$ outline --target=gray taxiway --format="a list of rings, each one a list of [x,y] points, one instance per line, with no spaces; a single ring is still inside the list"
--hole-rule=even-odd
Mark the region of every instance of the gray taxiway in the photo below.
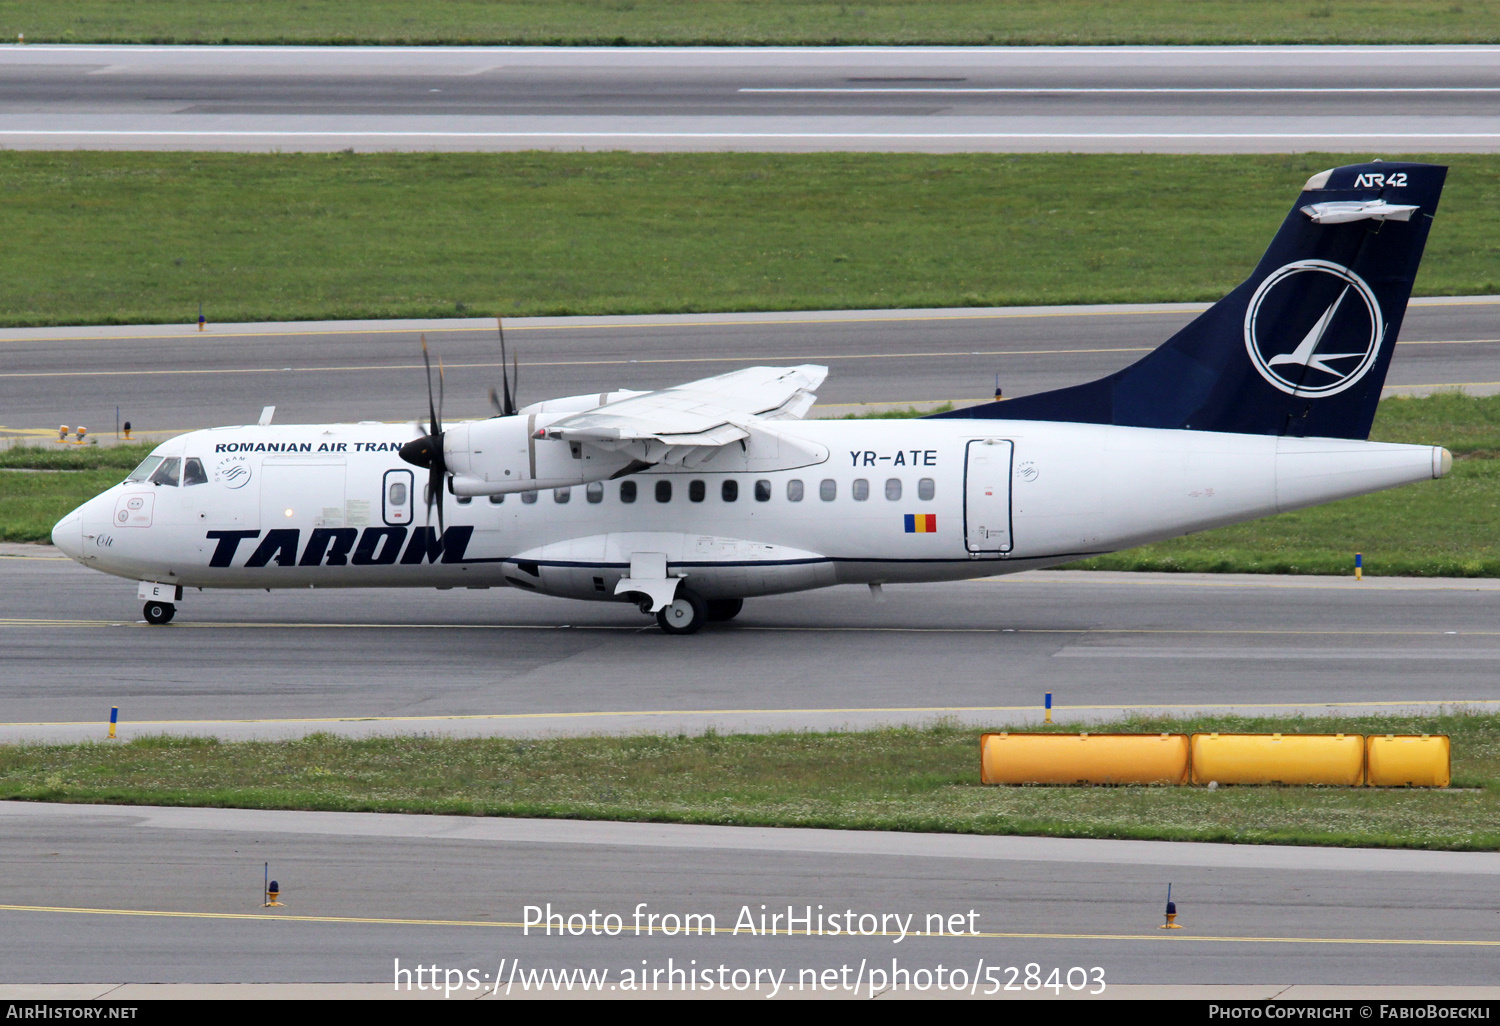
[[[510,319],[506,338],[521,361],[521,402],[621,388],[660,388],[754,364],[824,363],[830,370],[814,415],[840,417],[868,406],[984,402],[999,382],[1008,397],[1075,384],[1118,370],[1155,348],[1205,307],[1201,304],[897,310]],[[424,333],[447,367],[447,415],[456,418],[489,416],[487,387],[500,384],[500,356],[493,319],[446,320],[235,324],[135,326],[0,329],[0,434],[51,432],[63,423],[112,437],[117,409],[142,434],[254,422],[263,406],[276,405],[278,424],[400,419],[426,410],[418,337]],[[1500,390],[1500,297],[1417,298],[1408,309],[1386,384],[1386,394],[1421,394],[1445,388],[1485,394]]]
[[[1460,988],[1447,996],[1496,997],[1500,856],[1489,853],[1294,849],[1269,847],[323,813],[0,804],[0,856],[6,867],[0,918],[8,938],[2,997],[40,996],[39,983],[371,983],[364,996],[390,995],[398,967],[436,966],[459,971],[457,997],[483,997],[487,990],[543,970],[605,969],[604,996],[619,996],[623,972],[646,970],[661,996],[670,967],[708,973],[715,986],[785,969],[776,997],[867,997],[888,989],[895,971],[926,972],[925,997],[954,997],[1013,984],[1012,996],[1057,997],[1035,987],[1057,970],[1063,996],[1081,997],[1098,988],[1181,996],[1289,997],[1287,985],[1352,985],[1361,996],[1425,996],[1412,986]],[[523,931],[528,906],[548,906],[579,927],[597,913],[583,935]],[[643,916],[712,915],[711,933],[636,932],[638,909],[645,927],[672,923]],[[282,907],[259,908],[266,862],[282,887]],[[1169,881],[1184,930],[1158,930]],[[764,912],[826,917],[806,924],[759,920]],[[853,937],[828,933],[834,914],[865,933]],[[933,987],[939,964],[947,970],[948,990]]]
[[[1500,144],[1500,50],[1493,46],[708,48],[190,47],[52,45],[0,47],[0,144],[13,148],[508,150],[514,149],[1239,152],[1493,152]]]

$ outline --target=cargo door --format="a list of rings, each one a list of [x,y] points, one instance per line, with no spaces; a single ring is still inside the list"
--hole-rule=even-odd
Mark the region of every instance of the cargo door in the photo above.
[[[1010,491],[1013,444],[1010,440],[997,439],[969,440],[966,450],[964,485],[965,491],[964,520],[966,549],[971,553],[1004,554],[1012,549]]]
[[[320,456],[302,457],[266,457],[261,467],[260,516],[262,530],[311,523],[313,527],[343,527],[345,517],[345,463],[342,457]]]

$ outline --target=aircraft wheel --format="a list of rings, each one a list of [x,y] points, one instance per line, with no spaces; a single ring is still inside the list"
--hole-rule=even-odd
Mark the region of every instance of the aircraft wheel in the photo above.
[[[688,589],[679,587],[674,600],[657,613],[658,622],[662,630],[670,634],[689,634],[697,632],[708,619],[706,602],[696,593]]]
[[[171,621],[176,613],[174,604],[157,601],[146,602],[144,609],[144,617],[148,623],[155,625],[162,625]]]
[[[732,619],[742,611],[744,601],[741,597],[733,599],[719,599],[707,601],[707,621],[712,622],[724,622]]]

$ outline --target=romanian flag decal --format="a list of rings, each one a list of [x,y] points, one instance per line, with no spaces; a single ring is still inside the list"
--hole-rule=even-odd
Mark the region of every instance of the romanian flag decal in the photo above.
[[[936,514],[905,514],[904,519],[905,533],[936,533]]]

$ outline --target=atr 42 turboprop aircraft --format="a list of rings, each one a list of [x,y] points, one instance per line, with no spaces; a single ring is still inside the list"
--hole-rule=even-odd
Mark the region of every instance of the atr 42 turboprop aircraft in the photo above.
[[[836,585],[945,581],[1033,569],[1443,475],[1452,463],[1444,448],[1365,441],[1447,170],[1441,166],[1375,162],[1325,171],[1310,178],[1252,277],[1138,363],[1092,383],[908,421],[804,421],[825,367],[753,367],[655,392],[605,392],[514,408],[509,388],[495,418],[445,425],[431,399],[428,430],[379,424],[223,427],[184,434],[161,445],[125,481],[70,513],[54,528],[53,543],[84,566],[137,581],[149,623],[169,622],[188,588],[511,587],[548,595],[633,603],[673,634],[735,616],[746,598]],[[424,470],[428,518],[437,505],[437,527],[421,523]]]

